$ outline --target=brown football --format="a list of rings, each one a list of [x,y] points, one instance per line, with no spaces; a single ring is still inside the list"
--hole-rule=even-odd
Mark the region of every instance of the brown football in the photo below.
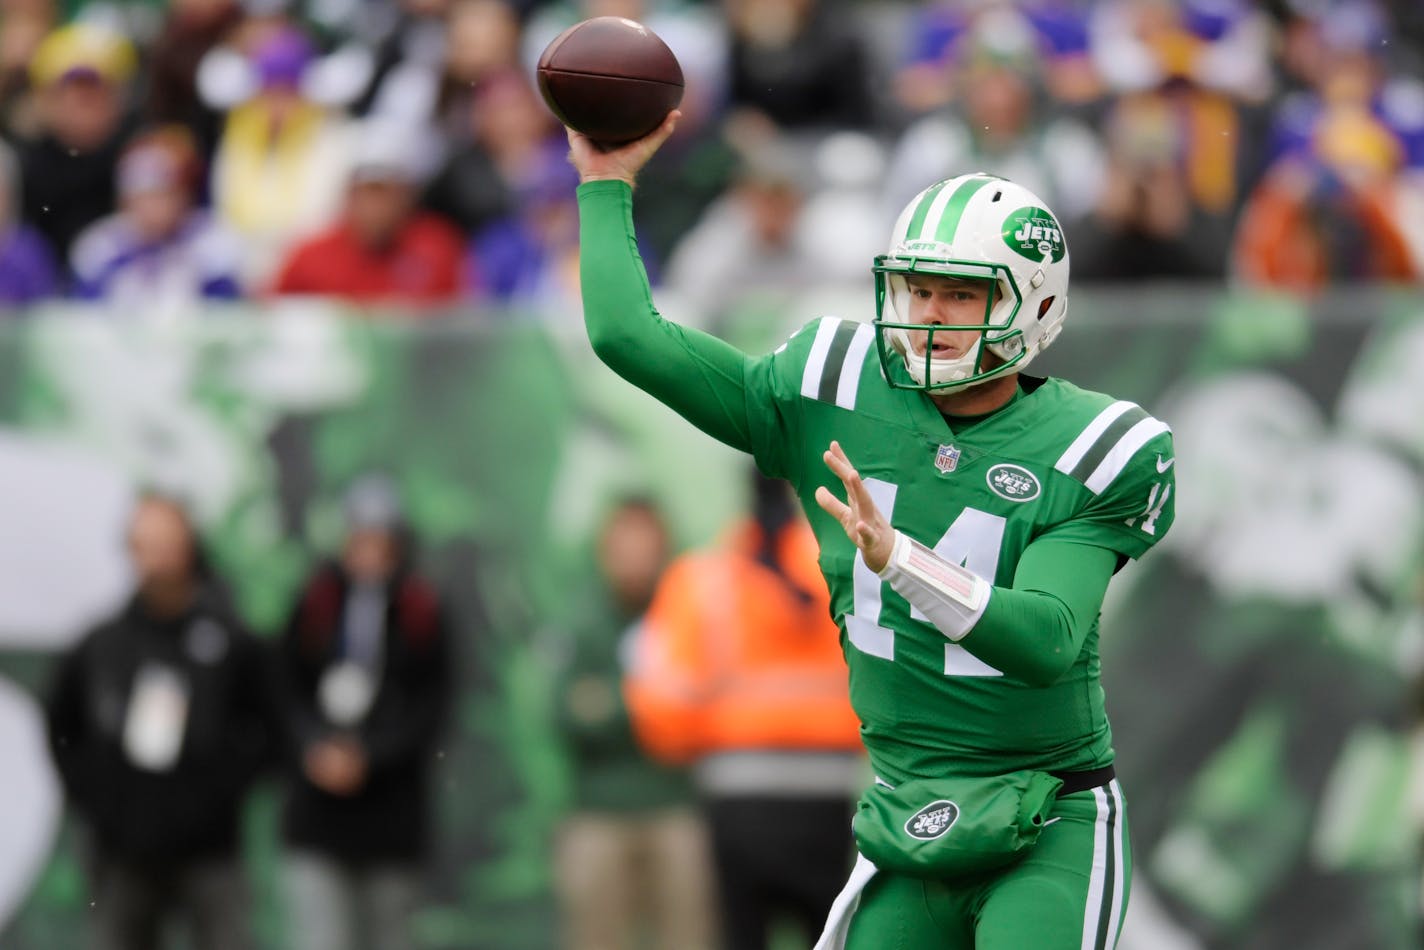
[[[564,31],[550,43],[541,55],[537,68],[538,83],[545,102],[559,120],[605,148],[638,139],[657,128],[670,110],[681,102],[684,81],[680,65],[668,46],[647,27],[626,18],[605,16],[585,20]]]

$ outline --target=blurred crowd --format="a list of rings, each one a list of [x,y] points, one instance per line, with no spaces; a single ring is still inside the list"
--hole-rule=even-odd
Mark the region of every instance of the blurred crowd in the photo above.
[[[186,506],[175,495],[142,494],[128,517],[125,541],[135,580],[129,598],[56,659],[45,696],[50,747],[76,826],[86,881],[87,946],[100,950],[254,950],[253,845],[244,841],[243,815],[256,787],[274,780],[282,810],[275,862],[282,950],[412,950],[415,914],[432,893],[429,872],[445,833],[435,792],[455,736],[448,720],[469,687],[455,675],[455,654],[477,650],[486,617],[454,616],[448,596],[426,575],[394,481],[366,473],[346,489],[344,538],[294,592],[284,628],[268,637],[246,628]],[[560,915],[550,939],[568,950],[770,950],[780,933],[800,932],[796,946],[815,942],[853,854],[847,831],[867,768],[813,534],[787,484],[752,471],[747,510],[707,547],[679,553],[664,510],[648,495],[621,496],[606,508],[589,553],[592,568],[545,624],[551,725],[567,782],[556,827],[543,829]]]
[[[561,130],[540,101],[531,66],[552,36],[584,16],[621,15],[643,20],[674,48],[687,78],[683,124],[640,181],[639,230],[652,279],[699,311],[716,312],[724,288],[863,279],[896,210],[930,180],[982,169],[1023,182],[1044,197],[1066,223],[1078,276],[1094,280],[1211,279],[1307,291],[1335,281],[1417,282],[1424,269],[1424,10],[1412,0],[950,0],[922,3],[797,0],[5,0],[0,39],[0,301],[10,309],[52,297],[102,301],[129,315],[192,313],[194,301],[318,295],[433,314],[476,303],[536,315],[577,312],[575,183]]]
[[[45,700],[53,759],[82,834],[90,941],[94,950],[157,950],[182,923],[195,950],[250,950],[255,945],[242,830],[243,810],[257,780],[271,773],[283,787],[281,887],[287,924],[280,946],[294,950],[352,950],[364,939],[376,950],[410,948],[410,917],[423,893],[423,866],[432,835],[431,779],[452,690],[451,633],[444,599],[418,569],[394,484],[374,473],[354,482],[346,497],[346,534],[340,549],[316,565],[295,598],[285,629],[268,643],[248,632],[231,606],[228,585],[213,568],[188,509],[175,497],[146,493],[133,507],[125,537],[136,583],[128,602],[84,634],[56,664]]]

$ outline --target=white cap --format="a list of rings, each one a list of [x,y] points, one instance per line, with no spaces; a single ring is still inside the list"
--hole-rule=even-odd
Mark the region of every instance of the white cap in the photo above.
[[[378,119],[364,121],[356,130],[352,150],[351,177],[354,182],[387,181],[417,184],[426,176],[427,168],[421,154],[421,146],[425,139],[422,129],[403,122]]]
[[[348,530],[390,530],[400,527],[404,519],[404,511],[395,484],[383,474],[371,473],[361,476],[352,483],[345,494],[344,505]]]

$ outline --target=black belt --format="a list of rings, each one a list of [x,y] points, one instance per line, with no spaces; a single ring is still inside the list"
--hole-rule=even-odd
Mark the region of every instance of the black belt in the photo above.
[[[1058,793],[1059,797],[1106,785],[1115,778],[1115,770],[1111,764],[1097,769],[1082,771],[1054,772],[1051,774],[1063,781],[1063,786]]]

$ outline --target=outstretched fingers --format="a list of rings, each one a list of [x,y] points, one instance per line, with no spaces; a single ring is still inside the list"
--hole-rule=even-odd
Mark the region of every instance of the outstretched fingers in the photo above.
[[[842,482],[846,490],[848,503],[858,516],[873,518],[879,515],[874,502],[858,471],[851,462],[838,441],[831,441],[829,449],[823,454],[826,463]]]
[[[832,472],[841,480],[846,492],[847,499],[845,503],[840,502],[824,487],[818,489],[816,496],[823,509],[837,518],[850,536],[854,539],[853,527],[860,515],[861,495],[856,489],[859,484],[859,475],[847,458],[837,442],[833,441],[829,449],[823,453],[823,459]]]
[[[823,455],[824,462],[841,481],[846,490],[846,501],[842,502],[823,486],[817,489],[815,497],[822,509],[837,519],[850,539],[864,554],[867,565],[879,572],[887,561],[894,543],[894,530],[875,504],[874,500],[856,468],[851,462],[838,441],[833,441]]]
[[[832,441],[829,448],[823,454],[823,458],[828,467],[839,477],[848,490],[860,481],[858,472],[850,461],[837,441]]]
[[[860,520],[868,494],[865,490],[858,473],[843,452],[838,443],[833,441],[830,448],[822,454],[825,463],[841,481],[846,491],[847,500],[843,504],[825,487],[818,488],[816,496],[822,508],[837,518],[854,540],[856,523]]]
[[[850,507],[839,500],[826,487],[822,486],[816,489],[815,498],[819,506],[838,522],[844,526],[848,525],[848,520],[852,514]]]

